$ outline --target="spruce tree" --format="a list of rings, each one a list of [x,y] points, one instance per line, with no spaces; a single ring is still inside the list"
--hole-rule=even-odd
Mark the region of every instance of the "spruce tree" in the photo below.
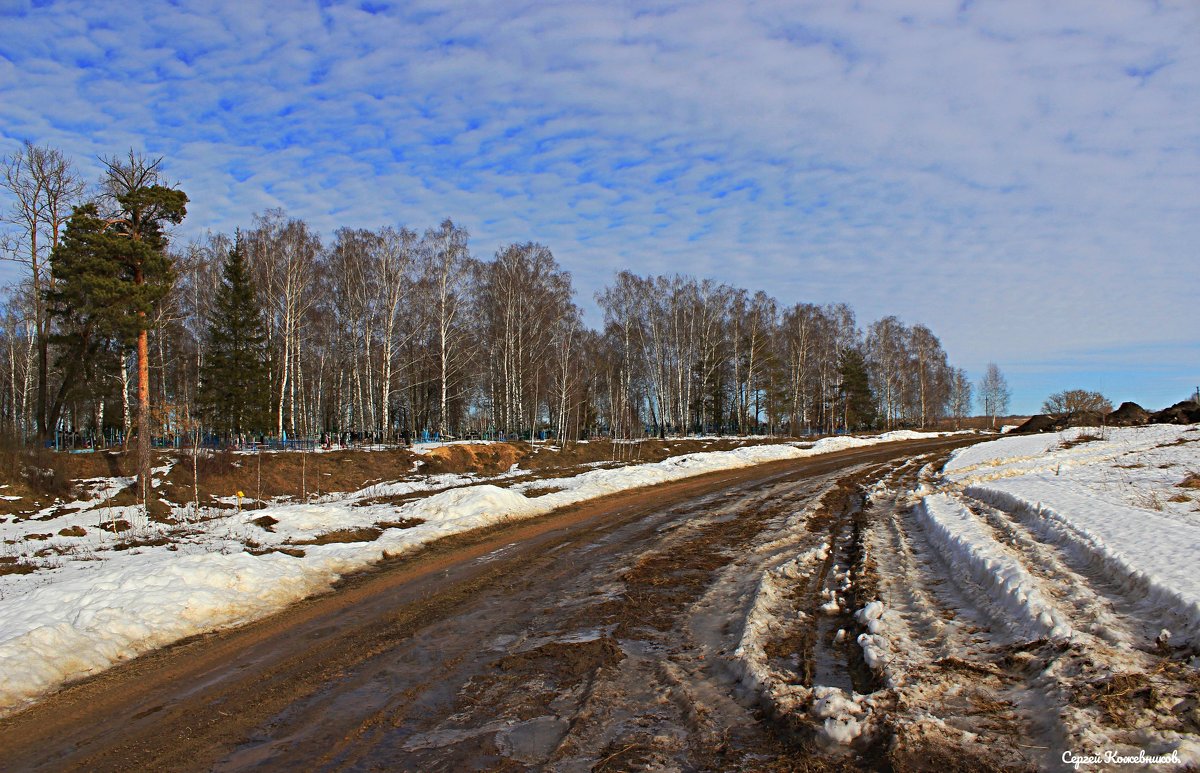
[[[842,352],[839,373],[841,381],[840,391],[843,402],[843,415],[846,429],[850,431],[855,430],[869,429],[874,425],[875,419],[874,399],[870,389],[868,372],[865,360],[861,352],[854,348],[847,348]]]
[[[267,361],[266,332],[255,288],[238,239],[223,263],[223,281],[218,289],[209,319],[201,376],[201,406],[210,426],[219,432],[234,433],[265,430],[269,423],[269,366]]]

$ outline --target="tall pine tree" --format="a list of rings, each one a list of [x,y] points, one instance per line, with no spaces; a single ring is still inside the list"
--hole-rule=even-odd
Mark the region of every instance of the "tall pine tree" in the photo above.
[[[50,256],[52,278],[44,294],[49,314],[56,323],[52,341],[59,349],[59,364],[63,373],[59,388],[51,398],[47,412],[48,427],[55,428],[69,396],[93,389],[97,363],[108,353],[127,351],[137,336],[137,309],[150,307],[155,299],[145,291],[150,288],[133,286],[133,275],[120,260],[112,240],[105,232],[106,225],[95,204],[89,203],[76,208],[67,225],[62,239]]]
[[[185,216],[188,198],[183,191],[160,184],[160,159],[151,160],[131,150],[126,158],[114,157],[102,160],[106,168],[102,201],[107,205],[104,233],[116,259],[132,277],[131,298],[149,298],[149,305],[139,303],[130,308],[136,323],[138,484],[142,500],[149,503],[151,467],[150,459],[152,420],[150,409],[148,332],[151,318],[149,308],[169,292],[175,280],[174,266],[166,251],[167,243],[166,228],[180,223]]]
[[[207,338],[202,367],[200,399],[203,412],[210,426],[221,433],[263,432],[270,424],[270,372],[266,342],[266,330],[254,285],[244,258],[239,237],[223,263],[223,281],[218,289],[208,323]]]
[[[81,385],[75,382],[81,370],[85,377],[93,371],[94,359],[102,353],[126,352],[145,338],[152,312],[173,286],[175,275],[162,230],[162,221],[177,222],[170,217],[181,218],[186,199],[182,192],[156,187],[133,195],[158,204],[141,203],[138,207],[170,208],[174,215],[142,220],[137,240],[130,238],[128,224],[119,218],[103,215],[94,201],[75,208],[60,242],[50,254],[51,280],[45,294],[50,316],[58,321],[58,331],[51,339],[62,348],[61,363],[66,375],[47,412],[47,425],[53,427],[60,417],[68,394]],[[146,440],[148,449],[149,428],[146,420]],[[128,198],[120,200],[122,206],[131,203]]]

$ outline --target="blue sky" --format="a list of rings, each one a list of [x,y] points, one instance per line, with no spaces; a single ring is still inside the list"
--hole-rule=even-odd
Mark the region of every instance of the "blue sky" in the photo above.
[[[1200,3],[1133,0],[847,2],[539,3],[37,2],[0,0],[0,152],[11,152],[25,139],[62,147],[95,177],[95,156],[134,148],[159,156],[193,201],[180,237],[248,224],[253,213],[279,206],[328,233],[337,226],[432,225],[448,215],[470,229],[474,252],[487,257],[507,241],[541,240],[572,273],[591,324],[599,324],[592,296],[621,267],[644,273],[687,272],[769,292],[783,303],[846,301],[863,325],[888,313],[935,329],[954,362],[978,376],[990,360],[999,364],[1013,386],[1015,411],[1034,411],[1048,392],[1080,386],[1157,407],[1182,399],[1200,383],[1200,281]]]

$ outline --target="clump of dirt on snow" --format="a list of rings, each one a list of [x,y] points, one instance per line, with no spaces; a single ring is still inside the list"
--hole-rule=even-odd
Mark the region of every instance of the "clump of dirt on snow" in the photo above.
[[[368,542],[377,540],[383,534],[383,530],[371,527],[361,527],[336,530],[320,534],[310,540],[301,541],[294,543],[300,545],[318,545],[338,543]]]

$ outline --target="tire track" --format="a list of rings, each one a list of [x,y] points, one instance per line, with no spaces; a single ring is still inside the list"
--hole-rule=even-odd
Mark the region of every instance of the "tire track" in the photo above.
[[[887,668],[892,706],[887,720],[892,737],[888,761],[896,770],[925,770],[943,765],[953,770],[965,768],[1026,770],[1049,763],[1051,750],[1061,745],[1064,734],[1048,707],[1045,691],[1032,681],[1023,642],[1010,636],[1008,626],[998,616],[987,592],[969,577],[956,571],[931,543],[913,511],[915,502],[908,492],[918,488],[918,465],[914,462],[900,469],[870,497],[877,514],[865,539],[867,556],[872,560],[880,596],[887,610],[882,619],[894,653]]]

